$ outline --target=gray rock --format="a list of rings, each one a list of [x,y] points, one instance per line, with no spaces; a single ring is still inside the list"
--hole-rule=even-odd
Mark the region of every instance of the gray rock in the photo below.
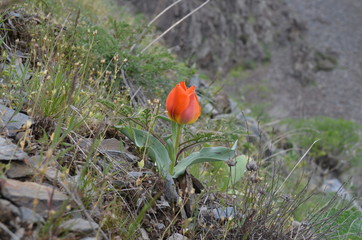
[[[153,175],[153,172],[147,171],[143,171],[145,172],[127,172],[128,175],[134,178],[137,178],[141,177],[145,175]]]
[[[200,78],[198,74],[196,74],[192,76],[190,80],[190,86],[195,86],[197,90],[198,89],[201,87],[205,87],[205,85],[201,79]]]
[[[287,40],[290,26],[290,15],[283,1],[273,0],[247,1],[249,0],[236,0],[232,1],[211,1],[197,12],[176,27],[165,36],[165,43],[173,47],[174,52],[179,56],[188,59],[192,58],[200,68],[211,70],[212,74],[216,72],[224,72],[235,66],[242,64],[249,65],[268,60],[269,56],[267,46],[275,41]],[[166,30],[169,26],[206,1],[200,0],[189,1],[182,1],[163,14],[155,23],[158,29],[162,32]],[[175,1],[171,0],[160,0],[155,3],[149,1],[129,0],[120,0],[121,4],[125,5],[129,5],[137,12],[141,12],[151,17],[156,15]]]
[[[213,209],[213,215],[216,220],[225,219],[232,217],[233,219],[235,216],[235,209],[232,207],[228,207],[224,208],[220,207],[221,208],[217,208]]]
[[[44,156],[37,155],[33,156],[26,160],[25,162],[31,166],[37,169],[41,167],[43,165],[45,158],[45,156]]]
[[[199,210],[199,219],[201,224],[205,223],[206,222],[211,222],[217,220],[226,220],[229,218],[242,218],[242,214],[240,212],[236,211],[234,207],[221,207],[210,209],[209,210],[206,206],[202,206]]]
[[[18,144],[23,138],[24,140],[25,134],[25,132],[18,132],[15,137],[15,140]]]
[[[116,139],[112,138],[111,139],[107,139],[103,140],[98,148],[98,149],[103,155],[107,155],[118,160],[123,160],[127,162],[134,163],[139,162],[140,158],[131,154],[127,152],[121,151],[122,145],[120,141]],[[79,144],[80,147],[85,151],[89,151],[92,145],[93,141],[94,140],[89,138],[87,139],[83,139]]]
[[[25,207],[21,207],[19,208],[21,221],[28,224],[39,223],[43,223],[45,222],[43,217],[35,212],[31,209]]]
[[[42,185],[32,182],[21,182],[16,180],[9,179],[1,181],[1,192],[4,197],[10,200],[14,203],[19,206],[23,206],[34,210],[43,216],[47,215],[49,210],[55,210],[59,209],[66,200],[68,200],[68,196],[56,189],[46,186]]]
[[[210,116],[217,115],[218,113],[218,112],[214,105],[208,101],[209,100],[203,97],[199,97],[200,104],[202,105],[202,112],[205,114],[212,115]]]
[[[15,230],[21,228],[20,224],[21,224],[19,217],[20,213],[18,208],[10,202],[4,199],[0,199],[0,239],[10,239],[10,235],[12,240],[13,239],[21,239],[16,237],[16,233],[14,233]]]
[[[28,80],[31,78],[30,71],[24,66],[22,62],[18,61],[16,63],[16,70],[17,76],[19,79]],[[19,52],[17,52],[17,55],[20,56],[25,57],[25,55],[23,53]]]
[[[176,189],[175,183],[171,175],[169,174],[167,174],[165,180],[165,197],[168,202],[175,203],[177,202],[179,196],[178,195]]]
[[[139,157],[135,156],[134,155],[127,152],[121,152],[119,153],[118,153],[120,157],[124,160],[128,161],[126,162],[134,163],[138,162],[140,159]]]
[[[147,232],[144,228],[140,228],[139,230],[141,233],[142,239],[145,240],[150,240],[150,239]]]
[[[338,179],[336,178],[333,178],[329,179],[325,179],[322,186],[321,187],[322,190],[326,192],[331,192],[335,193],[340,197],[349,201],[352,201],[353,205],[361,212],[362,212],[362,207],[357,201],[353,199],[353,197],[349,191],[345,188],[344,187],[343,183]]]
[[[62,223],[60,226],[61,229],[68,230],[74,232],[86,233],[90,232],[95,231],[99,228],[99,225],[97,223],[88,221],[80,218],[74,218],[76,219],[71,219]]]
[[[102,150],[109,151],[121,151],[122,147],[123,149],[123,144],[118,140],[114,138],[109,138],[111,139],[105,139],[100,143],[100,147]]]
[[[205,103],[207,104],[203,105],[202,112],[209,115],[217,115],[218,113],[214,106],[210,103]]]
[[[218,113],[230,113],[232,112],[232,108],[230,100],[227,94],[223,91],[219,91],[214,98],[214,104],[216,109]]]
[[[61,173],[58,169],[52,166],[50,166],[46,168],[45,173],[46,178],[50,181],[53,182],[61,181],[60,175]]]
[[[157,225],[157,229],[160,230],[164,229],[165,227],[166,226],[162,223],[158,223]]]
[[[172,234],[169,238],[166,239],[169,240],[188,240],[188,238],[178,233],[176,233]]]
[[[21,162],[12,162],[9,169],[6,173],[7,177],[13,179],[25,177],[35,175],[33,174],[37,171],[30,166],[25,163]]]
[[[84,151],[88,152],[89,151],[91,146],[92,146],[93,140],[92,138],[83,138],[85,139],[80,139],[80,141],[78,143],[79,147]]]
[[[161,209],[169,208],[171,207],[168,201],[167,201],[162,197],[164,196],[161,196],[161,200],[157,200],[156,206]]]
[[[46,161],[46,157],[38,155],[36,155],[24,160],[25,164],[21,164],[15,165],[13,171],[11,171],[14,163],[12,163],[10,169],[7,173],[8,177],[11,178],[19,178],[32,175],[39,171],[40,168],[45,168],[45,176],[49,181],[54,182],[62,180],[60,176],[61,172],[56,168],[56,163],[52,160],[53,159]]]
[[[0,137],[0,160],[23,160],[28,158],[28,155],[19,148],[9,140],[4,138]]]
[[[25,229],[24,228],[20,228],[16,230],[15,235],[16,237],[17,235],[18,239],[23,239],[23,237],[25,233]]]
[[[1,220],[9,220],[9,218],[13,218],[13,219],[17,216],[19,216],[21,212],[20,212],[19,208],[18,208],[10,202],[9,201],[4,199],[0,199],[0,204]]]
[[[6,131],[8,136],[15,136],[17,131],[21,129],[23,125],[26,125],[28,121],[32,121],[31,120],[29,116],[22,113],[19,113],[15,114],[15,111],[1,104],[0,105],[0,129],[4,128],[5,129],[2,129]]]

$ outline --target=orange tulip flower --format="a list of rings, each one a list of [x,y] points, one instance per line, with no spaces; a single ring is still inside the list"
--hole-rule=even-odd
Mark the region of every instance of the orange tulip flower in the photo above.
[[[172,89],[167,98],[166,103],[166,107],[169,117],[174,121],[179,124],[191,124],[195,122],[199,117],[201,113],[201,108],[197,96],[195,92],[195,85],[187,89],[185,82],[180,82]]]

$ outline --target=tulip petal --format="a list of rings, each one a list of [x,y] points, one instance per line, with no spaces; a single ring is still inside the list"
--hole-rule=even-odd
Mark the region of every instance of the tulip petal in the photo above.
[[[166,100],[166,107],[169,117],[173,120],[180,124],[190,124],[196,121],[199,117],[201,112],[201,108],[199,104],[197,96],[195,92],[195,85],[187,89],[185,82],[181,82],[175,86],[171,91],[168,96]]]
[[[189,104],[189,98],[187,94],[186,93],[186,87],[184,82],[180,82],[182,83],[177,84],[175,88],[171,91],[166,101],[166,109],[168,110],[168,114],[171,119],[176,120],[177,116],[178,116],[186,109]]]
[[[180,82],[179,85],[180,85],[182,89],[186,91],[187,89],[185,82],[183,81],[184,82]]]
[[[195,86],[191,86],[190,88],[186,90],[186,93],[189,94],[194,94],[195,90]]]
[[[191,124],[195,122],[199,117],[201,112],[201,108],[198,101],[197,97],[195,93],[193,93],[189,95],[189,99],[190,99],[188,107],[183,111],[178,120],[178,122],[182,123],[183,124]]]

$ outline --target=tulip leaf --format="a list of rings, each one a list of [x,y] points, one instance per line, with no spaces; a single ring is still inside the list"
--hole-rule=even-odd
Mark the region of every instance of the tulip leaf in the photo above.
[[[177,178],[178,177],[185,172],[186,168],[193,164],[197,163],[208,162],[222,161],[226,161],[233,158],[235,154],[235,150],[223,147],[206,147],[201,150],[201,151],[190,154],[189,156],[179,161],[177,165],[175,166],[173,174],[173,178]]]
[[[157,115],[156,118],[167,121],[168,122],[173,122],[170,118],[163,115]]]
[[[136,147],[145,147],[147,150],[147,155],[156,163],[159,170],[161,174],[165,176],[168,172],[170,168],[171,162],[168,152],[165,147],[158,139],[147,132],[137,129],[122,126],[118,127],[116,126],[119,130],[138,146]]]
[[[248,161],[248,160],[247,156],[243,155],[239,155],[241,156],[236,157],[235,162],[235,166],[230,167],[228,170],[230,173],[230,180],[229,185],[232,185],[238,182],[244,174],[246,170],[246,165]]]

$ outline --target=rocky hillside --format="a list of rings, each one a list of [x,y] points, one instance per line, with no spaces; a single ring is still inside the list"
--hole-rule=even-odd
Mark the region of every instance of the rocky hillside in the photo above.
[[[174,52],[191,62],[194,61],[202,68],[214,73],[219,72],[225,73],[232,67],[242,63],[246,64],[251,61],[260,62],[267,61],[269,57],[268,49],[268,45],[274,42],[283,42],[287,41],[288,29],[291,28],[291,22],[286,6],[280,1],[263,1],[237,0],[235,1],[212,1],[172,30],[165,38],[166,43],[171,47]],[[157,21],[157,26],[160,31],[164,31],[176,22],[205,1],[201,0],[194,1],[182,1],[163,14]],[[163,0],[159,1],[155,4],[148,1],[135,1],[120,1],[121,4],[132,3],[130,6],[137,12],[147,13],[150,16],[154,16],[159,13],[175,1],[169,0]]]
[[[226,90],[233,96],[240,99],[241,94],[249,104],[262,104],[270,116],[278,119],[288,117],[303,117],[323,115],[362,122],[362,111],[359,104],[362,100],[360,75],[361,76],[359,44],[361,43],[360,16],[361,3],[357,0],[342,1],[320,1],[309,3],[302,1],[264,1],[238,0],[234,1],[211,1],[206,6],[176,27],[165,36],[166,43],[175,53],[191,62],[195,62],[204,70],[208,72],[211,78],[216,78],[226,86]],[[182,1],[161,16],[157,22],[157,26],[161,32],[205,1]],[[137,0],[133,1],[119,1],[123,4],[130,2],[134,11],[154,16],[174,1],[168,0],[157,1],[157,4]],[[236,76],[226,77],[230,70],[236,70],[245,72]],[[217,72],[222,75],[213,75]]]

